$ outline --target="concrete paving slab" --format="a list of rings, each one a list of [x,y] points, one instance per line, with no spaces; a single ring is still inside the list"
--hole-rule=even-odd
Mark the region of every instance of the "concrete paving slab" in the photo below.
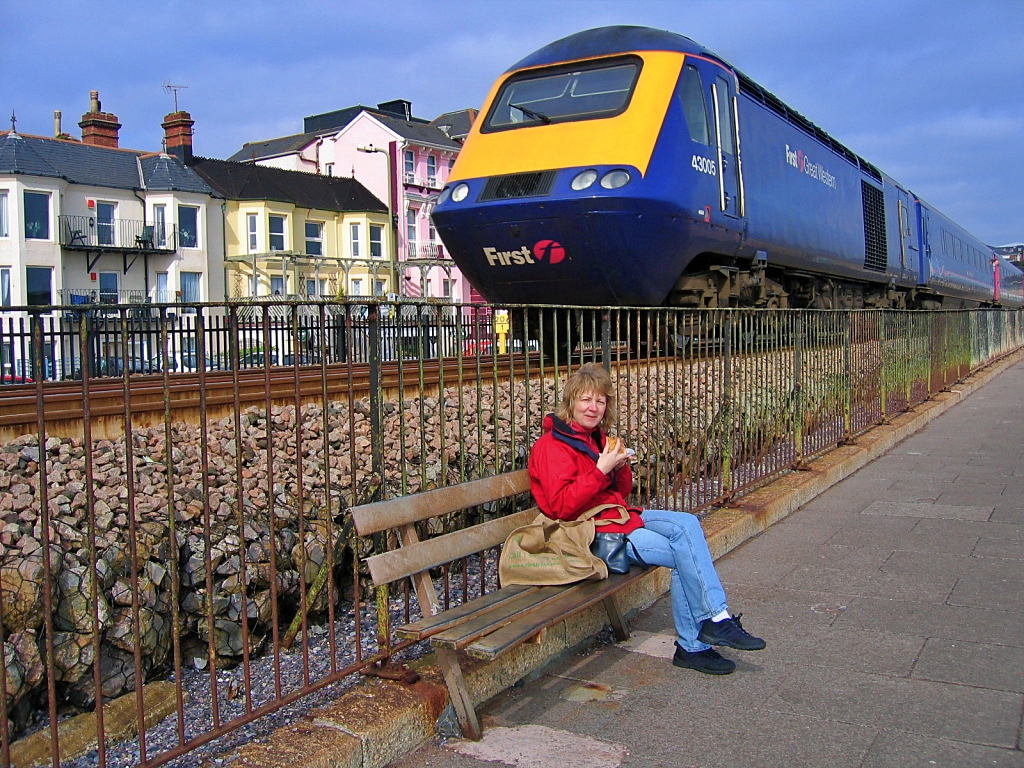
[[[766,705],[778,711],[820,717],[882,728],[893,728],[936,738],[945,738],[1003,747],[1015,747],[1017,737],[1017,727],[1024,698],[1021,694],[838,670],[797,668],[782,684]]]
[[[873,572],[858,574],[850,574],[844,571],[809,567],[798,567],[779,583],[778,587],[794,590],[817,591],[845,597],[849,601],[858,596],[910,600],[921,602],[945,603],[957,581],[953,576],[933,581],[909,580],[902,576]]]
[[[971,555],[978,557],[990,557],[1017,560],[1024,560],[1024,542],[1020,541],[998,539],[983,537],[978,539]]]
[[[1016,612],[958,606],[928,604],[912,601],[858,597],[836,618],[836,627],[956,640],[1011,645],[1018,643],[1024,634],[1024,616]]]
[[[943,739],[937,739],[896,731],[883,731],[870,749],[863,763],[863,768],[947,768],[1024,768],[1024,753],[1015,749],[990,747]]]
[[[959,579],[946,601],[948,605],[1019,611],[1024,611],[1024,578],[1020,577],[1019,563],[1012,561],[999,561],[1011,563],[1018,578],[998,579],[972,575]]]
[[[928,640],[913,668],[911,677],[953,683],[994,690],[1024,693],[1024,638],[1020,638],[1022,645],[1010,646],[983,643],[957,642],[932,638]]]
[[[902,501],[898,502],[878,501],[873,502],[863,510],[862,514],[867,515],[964,520],[987,521],[994,510],[992,506],[960,506],[919,501]],[[939,493],[935,498],[937,499],[943,494]]]
[[[921,519],[915,527],[915,532],[941,534],[948,533],[952,535],[967,534],[1013,541],[1024,541],[1024,523],[990,520],[988,522],[956,521],[936,519]]]

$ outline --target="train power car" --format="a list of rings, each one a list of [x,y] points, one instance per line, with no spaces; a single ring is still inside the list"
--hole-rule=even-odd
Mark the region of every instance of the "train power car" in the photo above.
[[[615,26],[581,32],[550,44],[517,63],[496,81],[433,212],[435,226],[459,267],[488,301],[507,303],[690,307],[901,308],[955,308],[1022,305],[1022,273],[1005,259],[714,54],[684,36],[643,27]]]

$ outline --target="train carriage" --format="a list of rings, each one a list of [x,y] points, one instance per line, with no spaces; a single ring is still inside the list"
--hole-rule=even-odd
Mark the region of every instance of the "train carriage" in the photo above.
[[[1018,269],[704,47],[680,35],[641,27],[606,27],[579,33],[548,45],[514,65],[494,85],[433,213],[436,228],[460,268],[487,299],[497,302],[700,307],[742,306],[819,308],[1019,306],[1022,302]]]

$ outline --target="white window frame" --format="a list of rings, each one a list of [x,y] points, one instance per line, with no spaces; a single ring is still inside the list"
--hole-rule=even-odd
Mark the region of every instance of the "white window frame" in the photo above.
[[[9,266],[0,267],[0,306],[9,307],[13,305],[11,292],[12,288],[11,277],[12,279],[12,268]]]
[[[268,214],[269,252],[287,251],[287,217],[283,215]],[[275,233],[270,227],[275,219],[281,220],[281,233]],[[281,248],[274,248],[274,237],[280,237]]]
[[[101,303],[119,303],[120,280],[118,272],[107,270],[98,272],[98,287],[97,294]],[[115,287],[113,291],[113,297],[107,295],[111,292],[103,290],[102,284],[105,277],[110,279],[112,276]],[[109,298],[113,299],[112,302]]]
[[[9,219],[8,190],[4,189],[0,191],[0,238],[6,238],[10,236]]]
[[[305,251],[306,255],[322,256],[324,253],[324,232],[325,226],[324,222],[314,221],[307,221],[304,223],[305,247]],[[314,225],[318,228],[318,233],[316,237],[310,237],[307,229],[310,225]],[[309,246],[311,242],[319,244],[319,253],[310,253]]]
[[[22,199],[24,208],[23,215],[26,231],[24,232],[26,240],[52,241],[54,233],[52,223],[51,200],[51,192],[38,190],[24,189]],[[29,237],[27,233],[27,227],[28,221],[26,215],[27,213],[26,196],[29,195],[39,195],[45,197],[47,201],[47,236],[41,238]]]
[[[405,150],[404,155],[403,162],[404,175],[407,183],[412,183],[415,178],[415,152],[412,150]]]
[[[350,248],[351,258],[356,259],[360,258],[361,230],[360,222],[354,222],[350,224]]]
[[[166,247],[168,238],[166,211],[166,204],[156,204],[153,206],[154,234],[154,243],[155,247]]]
[[[334,163],[326,163],[325,166],[326,175],[329,177],[334,177]]]
[[[384,296],[386,292],[386,281],[382,279],[375,279],[374,282],[374,296],[379,297]]]
[[[259,232],[258,227],[258,213],[247,213],[246,218],[247,244],[249,254],[258,251],[258,236]]]
[[[352,292],[352,296],[362,296],[362,282],[363,282],[361,278],[354,278],[351,280]]]
[[[171,293],[169,287],[170,284],[168,272],[156,272],[156,284],[154,289],[155,293],[155,303],[170,303],[172,299]]]
[[[437,162],[435,156],[428,154],[426,158],[426,164],[427,182],[429,186],[436,186],[437,178]]]
[[[416,220],[419,212],[419,210],[409,206],[406,213],[406,237],[409,244],[414,244],[418,242],[418,225]]]
[[[53,268],[40,265],[25,265],[25,293],[26,299],[25,303],[30,306],[36,306],[51,305],[55,302],[53,301],[54,279],[54,272]],[[45,303],[30,303],[28,297],[28,284],[29,286],[28,271],[30,269],[43,271],[47,271],[49,274],[50,295]]]
[[[384,229],[383,225],[369,224],[369,235],[370,259],[384,259],[384,242],[383,233]],[[378,253],[374,255],[374,245],[378,246]],[[378,237],[374,239],[374,230],[377,230]]]
[[[198,206],[180,204],[177,206],[178,214],[178,244],[180,248],[199,249],[202,241],[200,234],[200,207]],[[190,245],[183,244],[182,239],[181,212],[186,209],[195,210],[196,214],[195,218],[196,226],[196,230],[194,234],[194,244]]]
[[[96,233],[97,241],[98,245],[115,246],[119,245],[117,234],[118,205],[116,201],[102,200],[95,200]],[[111,216],[110,220],[105,222],[100,220],[100,210],[101,206],[109,206],[111,212]]]

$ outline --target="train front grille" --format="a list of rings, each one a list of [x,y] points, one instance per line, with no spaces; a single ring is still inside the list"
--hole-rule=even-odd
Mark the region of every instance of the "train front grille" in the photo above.
[[[545,196],[549,194],[556,175],[556,171],[544,171],[496,176],[489,178],[478,200],[482,202],[497,200],[541,196]]]

